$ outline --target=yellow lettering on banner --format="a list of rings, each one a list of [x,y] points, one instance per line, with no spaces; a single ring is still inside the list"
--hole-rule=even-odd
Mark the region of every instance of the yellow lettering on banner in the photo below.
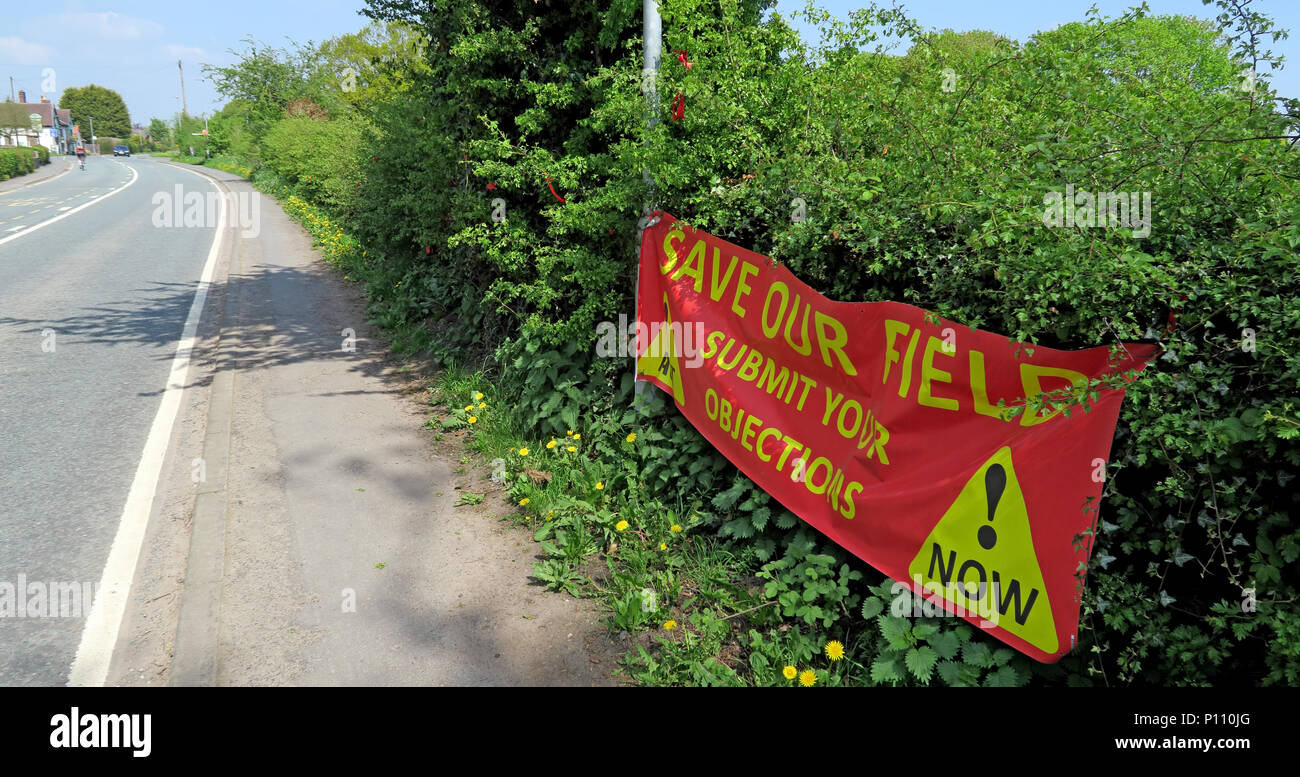
[[[703,349],[701,349],[701,356],[705,359],[712,359],[717,353],[721,340],[727,336],[720,329],[709,334],[706,339],[706,343]]]
[[[973,399],[973,408],[976,413],[997,418],[1002,418],[1004,410],[990,403],[987,394],[984,356],[981,352],[971,349],[969,357],[972,393]]]
[[[737,377],[746,382],[752,382],[759,374],[758,369],[760,364],[764,362],[765,358],[763,354],[752,348],[740,369],[737,372]]]
[[[920,330],[916,328],[911,334],[902,367],[902,377],[899,388],[898,395],[900,397],[906,398],[909,392],[912,374],[912,366],[918,340],[920,334]]]
[[[894,348],[894,343],[898,335],[910,332],[910,326],[903,322],[886,318],[884,323],[885,335],[885,364],[882,374],[882,384],[887,383],[892,365],[899,362],[900,355]]]
[[[670,280],[676,281],[684,274],[694,279],[694,289],[697,293],[702,291],[704,275],[703,265],[706,246],[706,241],[700,238],[691,250],[685,262],[670,276]]]
[[[763,429],[758,435],[756,442],[756,454],[760,460],[767,464],[773,457],[765,452],[766,440],[773,436],[777,437],[781,437],[780,431],[774,427],[768,427]]]
[[[936,353],[951,357],[951,354],[943,352],[944,340],[933,336],[928,338],[922,360],[920,386],[917,400],[920,405],[956,411],[960,408],[957,399],[942,397],[936,397],[932,395],[931,382],[936,381],[947,383],[951,383],[952,378],[950,373],[933,367],[933,360]]]
[[[1025,398],[1036,397],[1043,393],[1041,379],[1047,377],[1065,379],[1078,388],[1086,386],[1087,382],[1086,376],[1079,372],[1063,368],[1058,368],[1022,363],[1020,367],[1022,384]],[[1051,410],[1044,408],[1038,413],[1023,412],[1021,418],[1021,426],[1032,426],[1045,422],[1061,412],[1061,409]]]
[[[666,234],[663,244],[665,258],[669,260],[660,266],[661,274],[668,274],[678,262],[679,258],[672,243],[674,238],[684,241],[686,236],[681,230],[675,229]]]
[[[761,426],[763,421],[751,415],[746,421],[744,425],[743,432],[741,436],[741,444],[748,450],[752,452],[754,449],[751,439],[755,435],[754,425]]]
[[[732,311],[737,315],[743,319],[746,314],[745,309],[740,306],[741,299],[751,293],[752,289],[747,283],[746,278],[751,277],[758,274],[759,268],[748,262],[744,262],[741,271],[736,290],[731,307]]]
[[[738,257],[732,256],[725,275],[719,282],[720,255],[722,251],[716,246],[713,250],[712,277],[712,285],[710,289],[710,297],[715,303],[720,300],[730,282]]]
[[[818,336],[818,342],[823,361],[829,367],[833,367],[830,357],[831,352],[835,353],[841,369],[847,376],[856,376],[858,372],[843,350],[848,341],[848,335],[842,323],[832,317],[817,311],[813,314]]]
[[[789,294],[787,285],[779,280],[771,283],[762,309],[760,322],[765,336],[770,339],[774,339],[779,331],[788,305]],[[768,322],[768,314],[773,296],[779,292],[780,296],[780,304],[775,322],[769,327]]]
[[[756,384],[756,388],[763,389],[770,395],[775,391],[778,397],[784,395],[786,384],[789,379],[789,370],[783,366],[779,368],[779,373],[776,372],[777,365],[774,360],[768,359],[765,364]],[[763,388],[766,383],[766,389]]]
[[[1025,499],[1016,477],[1009,447],[1001,448],[975,471],[928,535],[908,567],[908,575],[925,590],[939,593],[961,613],[977,616],[990,626],[999,626],[1048,654],[1057,652],[1059,644],[1051,606],[1033,542]]]

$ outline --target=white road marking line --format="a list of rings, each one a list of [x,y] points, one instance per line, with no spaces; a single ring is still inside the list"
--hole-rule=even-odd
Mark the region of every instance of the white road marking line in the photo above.
[[[123,190],[133,184],[140,176],[132,169],[133,177],[128,183],[97,198],[91,200],[73,209],[41,222],[13,235],[0,239],[0,245],[28,234],[80,211]]]
[[[22,227],[24,226],[20,225],[8,229],[7,232],[13,232],[24,228]]]
[[[144,539],[149,517],[161,477],[165,454],[180,407],[200,320],[214,273],[227,218],[226,197],[220,197],[221,207],[215,236],[205,263],[172,364],[166,388],[150,429],[105,566],[94,603],[87,617],[79,646],[69,674],[68,686],[102,686],[106,681]]]
[[[71,206],[66,206],[58,209],[60,212],[70,210]]]

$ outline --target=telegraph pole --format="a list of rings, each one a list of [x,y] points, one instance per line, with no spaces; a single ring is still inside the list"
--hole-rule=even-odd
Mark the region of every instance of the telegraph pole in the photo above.
[[[183,77],[183,68],[182,61],[178,59],[178,69],[180,76],[181,97],[182,105],[182,116],[186,115],[187,111]]]

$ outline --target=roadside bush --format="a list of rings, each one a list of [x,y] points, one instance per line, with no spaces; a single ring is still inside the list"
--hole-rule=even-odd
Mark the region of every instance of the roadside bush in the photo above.
[[[271,127],[262,143],[266,165],[308,199],[329,209],[337,215],[350,214],[357,201],[357,191],[361,183],[361,156],[364,150],[365,123],[357,117],[352,116],[330,119],[308,115],[285,116]]]
[[[8,148],[0,149],[0,181],[29,173],[34,171],[36,164],[32,148],[26,147]],[[43,159],[48,162],[48,152]]]

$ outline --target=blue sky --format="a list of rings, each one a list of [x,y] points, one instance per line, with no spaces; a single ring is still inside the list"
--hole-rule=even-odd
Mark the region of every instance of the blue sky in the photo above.
[[[290,39],[300,42],[317,41],[358,30],[368,21],[358,13],[363,0],[231,0],[221,3],[74,0],[69,2],[9,3],[0,15],[0,84],[8,95],[7,78],[13,76],[16,89],[25,89],[29,100],[39,100],[45,68],[53,68],[56,93],[66,87],[97,83],[119,91],[125,99],[134,122],[147,124],[150,117],[169,118],[180,108],[180,91],[176,60],[184,60],[188,110],[195,115],[220,109],[221,101],[202,76],[200,63],[228,64],[233,58],[228,49],[241,48],[245,36],[282,47]],[[1118,16],[1131,2],[1104,0],[1007,0],[998,3],[970,0],[903,0],[908,12],[927,28],[988,29],[1023,42],[1035,32],[1082,18],[1094,2],[1105,16]],[[1287,67],[1272,83],[1285,96],[1300,96],[1300,3],[1295,0],[1259,0],[1255,5],[1297,35],[1268,47],[1288,58]],[[1196,0],[1149,0],[1151,13],[1213,17],[1217,10]],[[838,16],[861,5],[854,0],[823,0],[819,4]],[[778,8],[783,11],[804,6],[802,0],[780,0]]]

